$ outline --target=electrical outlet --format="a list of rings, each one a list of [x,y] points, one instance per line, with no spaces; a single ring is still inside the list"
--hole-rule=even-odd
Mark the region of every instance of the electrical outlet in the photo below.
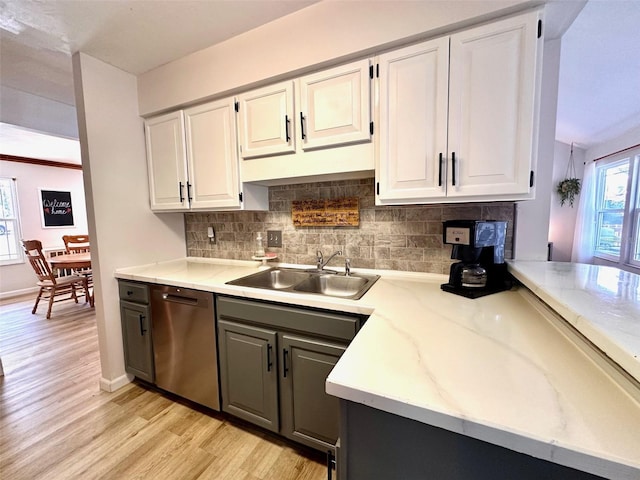
[[[281,231],[272,230],[268,230],[267,233],[267,247],[282,247],[282,242]]]

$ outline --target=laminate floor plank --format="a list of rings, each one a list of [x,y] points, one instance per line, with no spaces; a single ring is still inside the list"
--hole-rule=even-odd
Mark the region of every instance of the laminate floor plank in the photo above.
[[[101,436],[116,431],[120,433],[130,430],[132,434],[143,425],[136,425],[127,415],[107,406],[99,412],[94,412],[71,423],[66,425],[60,430],[36,442],[24,443],[18,446],[12,457],[6,463],[2,461],[3,469],[14,475],[8,478],[37,478],[41,475],[55,477],[55,472],[59,470],[61,479],[66,475],[71,475],[72,468],[79,468],[87,458],[87,454],[91,454],[93,448],[100,445]],[[66,466],[65,462],[72,463],[72,466]]]
[[[253,450],[250,458],[246,459],[239,467],[241,470],[248,473],[251,471],[253,476],[259,479],[264,479],[277,461],[283,450],[283,446],[275,443],[260,442]]]
[[[225,480],[320,480],[327,477],[322,454],[292,445],[282,438],[233,418],[177,399],[143,383],[130,383],[112,394],[99,389],[100,365],[94,310],[83,303],[64,302],[54,305],[51,320],[45,318],[46,308],[39,308],[35,315],[31,314],[35,294],[10,300],[0,300],[0,351],[5,373],[0,379],[0,479],[21,480]]]

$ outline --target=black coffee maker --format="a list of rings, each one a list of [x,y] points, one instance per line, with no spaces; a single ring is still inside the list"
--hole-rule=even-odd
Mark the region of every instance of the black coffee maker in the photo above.
[[[448,283],[442,284],[441,288],[445,291],[471,298],[475,298],[510,289],[511,284],[504,259],[505,242],[507,223],[503,221],[481,220],[453,220],[443,222],[443,240],[445,244],[453,244],[451,258],[461,261],[451,265]]]

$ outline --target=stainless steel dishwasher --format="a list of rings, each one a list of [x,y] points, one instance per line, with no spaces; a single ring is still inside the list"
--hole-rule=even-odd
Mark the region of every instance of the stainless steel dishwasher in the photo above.
[[[168,286],[155,285],[151,287],[152,329],[152,339],[154,352],[156,385],[167,391],[219,411],[220,407],[218,384],[217,351],[213,297],[213,293]]]

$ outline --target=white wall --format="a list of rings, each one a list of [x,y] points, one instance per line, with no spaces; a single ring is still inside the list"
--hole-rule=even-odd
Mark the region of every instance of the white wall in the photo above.
[[[149,208],[145,149],[142,119],[138,115],[137,81],[135,77],[82,53],[73,55],[73,69],[85,186],[89,231],[92,241],[92,266],[94,273],[96,313],[102,370],[101,387],[110,392],[129,382],[124,370],[124,365],[117,282],[113,274],[116,268],[184,257],[186,253],[183,214],[153,214]]]
[[[629,130],[623,134],[615,138],[592,147],[585,152],[585,160],[588,162],[593,160],[640,144],[640,125]]]
[[[536,191],[534,200],[519,202],[517,206],[517,214],[514,251],[514,258],[518,260],[533,260],[542,261],[548,258],[548,238],[554,151],[560,57],[561,43],[560,38],[544,42],[540,113],[540,125],[537,160],[537,167],[535,173],[535,184]]]
[[[537,3],[526,0],[502,0],[486,1],[466,0],[400,2],[396,1],[320,2],[214,46],[202,50],[157,68],[139,76],[140,115],[146,115],[243,88],[329,62],[361,56],[421,37],[434,36]]]
[[[69,138],[78,138],[78,128],[75,107],[49,99],[13,89],[5,86],[0,86],[0,122],[6,123]]]
[[[39,239],[45,248],[65,247],[61,235],[72,234],[86,234],[88,230],[83,181],[83,174],[81,170],[45,166],[5,161],[0,161],[0,175],[17,178],[18,198],[21,221],[21,239]],[[74,220],[74,227],[55,228],[43,228],[41,216],[41,206],[39,189],[70,191],[72,200]],[[31,266],[27,263],[0,266],[0,297],[12,296],[35,288],[36,278]]]
[[[557,184],[565,178],[571,150],[571,146],[561,142],[555,142],[550,215],[549,242],[553,242],[552,261],[570,262],[572,253],[574,233],[579,203],[579,195],[575,200],[573,208],[567,203],[561,207],[560,198],[556,191]],[[585,151],[573,145],[573,155],[576,174],[576,178],[583,179]]]

